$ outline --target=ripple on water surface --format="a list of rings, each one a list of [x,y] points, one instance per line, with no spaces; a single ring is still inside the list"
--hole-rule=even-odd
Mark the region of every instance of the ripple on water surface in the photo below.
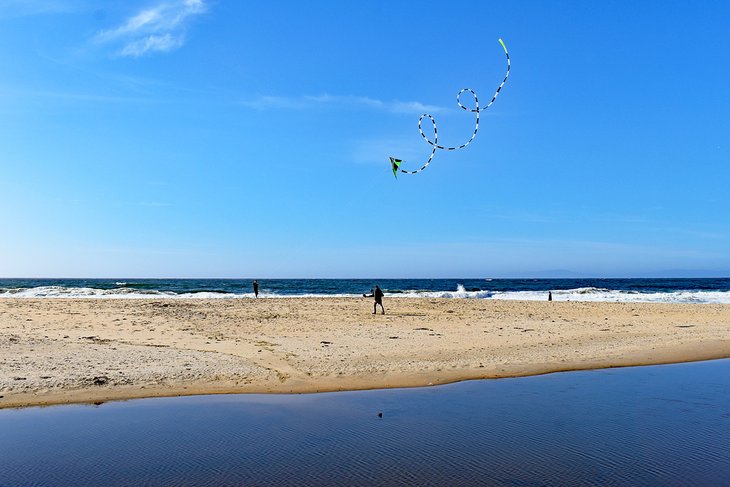
[[[730,476],[730,359],[710,362],[555,374],[527,378],[466,382],[431,388],[350,392],[307,395],[235,395],[140,400],[91,406],[70,406],[0,411],[0,486],[53,485],[398,485],[726,485]]]

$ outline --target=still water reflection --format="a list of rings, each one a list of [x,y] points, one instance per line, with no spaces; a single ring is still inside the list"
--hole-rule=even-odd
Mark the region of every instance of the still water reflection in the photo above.
[[[730,359],[698,363],[553,374],[539,377],[465,382],[432,388],[388,390],[301,395],[234,395],[140,400],[104,404],[100,406],[70,406],[0,411],[0,486],[49,485],[396,485],[730,485]]]

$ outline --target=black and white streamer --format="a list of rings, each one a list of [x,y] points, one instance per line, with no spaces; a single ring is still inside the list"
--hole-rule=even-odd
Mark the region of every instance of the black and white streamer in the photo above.
[[[409,171],[399,168],[400,172],[408,174],[415,174],[421,172],[430,164],[434,157],[437,150],[453,151],[467,147],[476,137],[479,127],[479,121],[480,113],[487,110],[494,102],[508,79],[511,65],[508,51],[502,39],[498,39],[505,52],[507,63],[507,68],[505,76],[495,92],[490,102],[484,107],[480,109],[478,98],[476,93],[473,89],[465,88],[459,91],[456,98],[458,106],[462,109],[476,114],[475,127],[470,139],[458,146],[446,147],[438,144],[438,134],[436,122],[433,116],[426,114],[421,115],[418,122],[418,129],[422,138],[432,146],[432,150],[426,162],[418,170]],[[428,118],[432,124],[434,136],[433,140],[429,139],[422,129],[422,123],[424,118]],[[461,97],[464,92],[469,92],[474,99],[475,104],[475,108],[470,108],[462,104]]]

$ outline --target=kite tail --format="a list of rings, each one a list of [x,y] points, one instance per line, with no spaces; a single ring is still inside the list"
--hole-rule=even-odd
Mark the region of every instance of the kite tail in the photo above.
[[[499,41],[502,46],[506,56],[507,68],[505,76],[501,83],[498,87],[493,96],[491,100],[485,107],[480,109],[477,104],[475,109],[470,109],[467,107],[462,105],[459,98],[462,92],[467,90],[462,90],[457,97],[457,103],[462,109],[473,112],[478,112],[487,110],[493,104],[500,92],[503,87],[507,81],[510,73],[511,64],[509,54],[506,45],[500,37]],[[468,90],[473,94],[476,100],[476,94],[472,90]]]
[[[491,107],[508,79],[510,72],[511,64],[507,48],[502,39],[500,37],[499,41],[502,46],[506,56],[507,66],[505,76],[493,95],[491,101],[484,107],[480,109],[478,98],[476,93],[473,89],[465,88],[459,91],[456,98],[458,106],[462,109],[476,114],[475,123],[475,127],[470,139],[463,144],[451,147],[446,147],[438,145],[436,140],[430,141],[421,129],[421,119],[427,115],[423,114],[419,120],[419,131],[422,137],[430,144],[436,146],[437,149],[451,151],[464,148],[470,144],[475,138],[477,134],[479,126],[479,114]],[[469,91],[473,97],[475,102],[475,108],[469,108],[461,103],[461,97],[463,93]]]
[[[420,172],[427,168],[433,159],[437,150],[438,146],[432,143],[433,147],[432,150],[426,162],[419,169],[411,171],[400,169],[400,172],[408,174],[415,174]],[[428,114],[424,114],[419,120],[419,130],[421,130],[421,122],[424,117],[428,117],[432,124],[434,132],[434,139],[437,143],[438,137],[436,123],[434,118]]]
[[[402,172],[408,174],[415,174],[425,169],[433,159],[437,149],[451,151],[457,150],[467,147],[476,137],[479,127],[479,123],[480,113],[491,107],[508,79],[510,73],[511,63],[508,51],[504,42],[500,37],[499,42],[503,48],[506,56],[507,66],[506,73],[504,78],[496,90],[490,102],[484,107],[480,109],[478,98],[476,93],[473,89],[465,88],[459,91],[456,98],[458,106],[462,109],[470,112],[475,113],[475,125],[474,130],[469,140],[459,146],[447,147],[438,145],[438,141],[437,128],[435,120],[430,114],[424,114],[419,118],[418,125],[419,134],[433,147],[431,154],[425,164],[417,170],[413,171],[407,171],[403,169],[398,169]],[[432,123],[434,134],[434,140],[432,141],[426,136],[422,129],[422,121],[424,117],[428,117]],[[475,108],[469,108],[461,103],[461,97],[463,93],[468,91],[473,96],[475,104]]]

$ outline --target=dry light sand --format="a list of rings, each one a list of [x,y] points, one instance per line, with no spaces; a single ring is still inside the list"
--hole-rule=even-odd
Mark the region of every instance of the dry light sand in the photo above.
[[[307,392],[431,385],[466,379],[508,377],[577,369],[676,362],[730,357],[730,305],[705,305],[551,302],[445,299],[385,299],[387,315],[372,315],[372,300],[360,298],[192,300],[58,299],[28,299],[0,298],[0,408],[73,402],[98,402],[116,399],[208,393],[255,392]]]

